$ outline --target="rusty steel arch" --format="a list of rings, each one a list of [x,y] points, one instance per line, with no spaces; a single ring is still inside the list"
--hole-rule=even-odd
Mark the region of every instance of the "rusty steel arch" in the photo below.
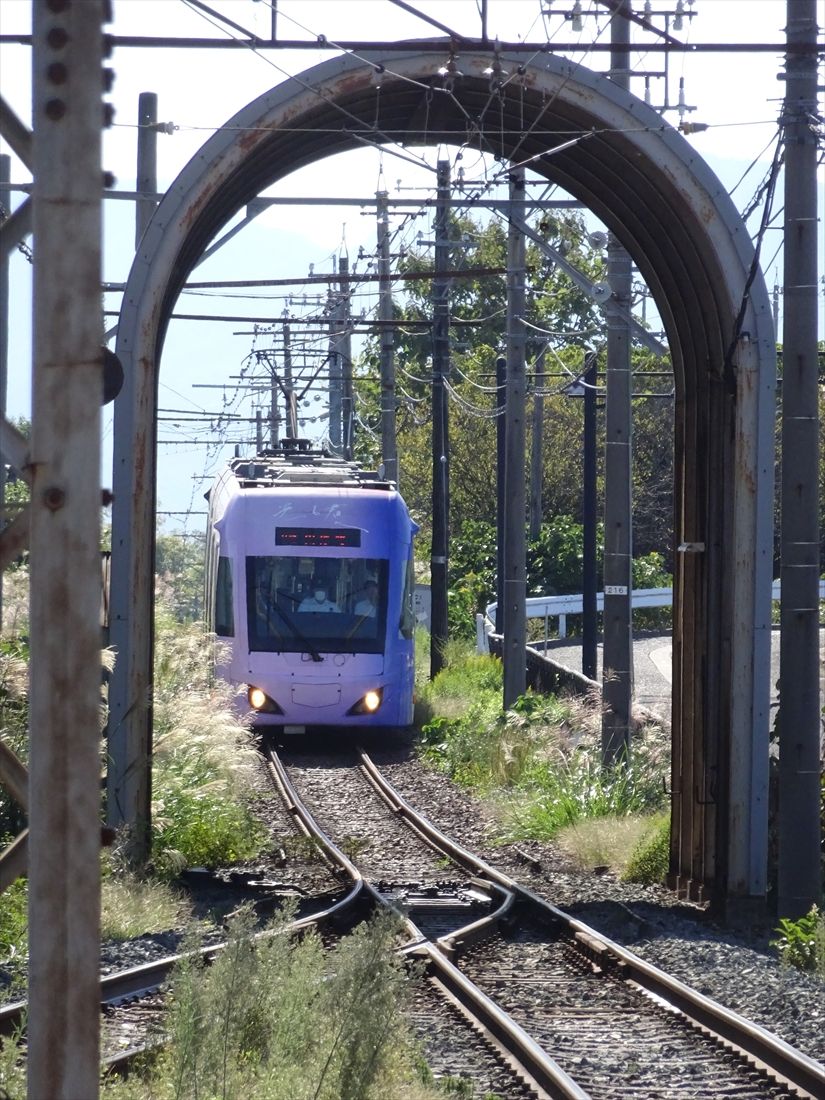
[[[147,754],[151,673],[151,628],[156,390],[159,361],[168,319],[182,286],[206,246],[228,219],[269,184],[304,165],[345,150],[392,141],[413,145],[466,144],[513,163],[530,160],[531,169],[559,184],[594,211],[628,250],[653,293],[670,341],[676,382],[676,432],[673,732],[673,818],[671,868],[679,892],[724,903],[765,896],[766,887],[768,734],[775,376],[775,343],[770,303],[747,230],[721,184],[686,141],[651,109],[601,75],[549,55],[525,61],[501,54],[497,71],[488,51],[471,50],[456,59],[457,76],[437,72],[451,53],[445,40],[443,57],[429,48],[396,56],[337,57],[284,82],[245,107],[203,146],[166,193],[141,240],[124,295],[117,346],[128,380],[116,403],[111,638],[119,653],[111,695],[111,821],[140,821],[148,810]]]

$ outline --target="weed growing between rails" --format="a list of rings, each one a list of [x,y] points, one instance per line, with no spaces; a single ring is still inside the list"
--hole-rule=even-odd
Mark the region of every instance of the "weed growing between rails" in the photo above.
[[[475,655],[468,646],[452,646],[447,654],[447,667],[426,689],[426,702],[432,717],[421,726],[422,757],[461,784],[488,798],[497,808],[503,840],[556,839],[564,843],[569,855],[582,867],[607,866],[619,873],[626,869],[636,848],[662,829],[661,820],[650,817],[665,808],[670,761],[669,733],[659,723],[638,724],[633,739],[630,761],[606,772],[601,763],[601,714],[597,701],[526,694],[508,713],[501,712],[501,664],[496,658]],[[646,861],[644,874],[650,873],[650,860]]]
[[[161,1029],[169,1043],[143,1078],[107,1083],[102,1095],[108,1100],[184,1100],[229,1100],[246,1095],[262,1100],[370,1100],[392,1096],[393,1100],[431,1100],[444,1095],[423,1084],[416,1066],[419,1060],[403,1020],[412,980],[396,954],[398,926],[394,917],[382,913],[349,934],[328,954],[314,931],[294,939],[287,929],[294,912],[284,910],[270,927],[270,936],[253,940],[254,916],[245,908],[230,921],[228,946],[208,968],[191,958],[184,962],[173,979],[170,1009]]]

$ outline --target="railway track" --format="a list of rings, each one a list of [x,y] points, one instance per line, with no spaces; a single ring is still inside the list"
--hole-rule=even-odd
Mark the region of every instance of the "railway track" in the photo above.
[[[410,1011],[410,1021],[435,1076],[471,1078],[477,1095],[489,1093],[506,1100],[530,1097],[624,1098],[733,1097],[825,1097],[825,1068],[760,1027],[717,1005],[567,914],[446,836],[403,799],[365,752],[333,761],[267,749],[267,765],[289,818],[319,849],[340,883],[340,893],[327,906],[297,922],[303,925],[353,924],[373,905],[389,905],[404,915],[408,933],[404,953],[424,966],[425,975]],[[162,1009],[161,988],[181,956],[171,956],[101,979],[105,1060],[115,1070],[126,1068],[157,1036]],[[25,1006],[22,1002],[0,1008],[0,1029],[8,1032],[19,1025]],[[205,958],[214,957],[222,945],[203,948]]]
[[[670,1098],[706,1096],[737,1097],[825,1096],[825,1068],[764,1029],[717,1004],[578,921],[462,847],[433,826],[397,793],[364,751],[353,762],[329,764],[290,753],[283,760],[271,749],[268,763],[292,811],[342,869],[382,903],[401,909],[419,938],[407,950],[424,958],[434,985],[447,991],[471,1028],[492,1037],[497,1054],[537,1096]]]

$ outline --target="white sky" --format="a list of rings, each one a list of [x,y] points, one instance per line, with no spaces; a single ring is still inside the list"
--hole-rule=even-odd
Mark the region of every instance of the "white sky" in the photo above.
[[[328,51],[217,51],[121,49],[111,59],[117,78],[110,98],[116,107],[115,126],[104,134],[104,167],[116,173],[118,188],[132,190],[135,182],[138,95],[144,91],[157,92],[159,120],[173,122],[178,129],[157,139],[159,189],[165,189],[216,128],[249,102],[285,78],[332,56]],[[769,166],[784,85],[776,79],[782,68],[781,49],[777,53],[673,55],[669,63],[668,100],[675,104],[683,76],[686,103],[697,108],[685,117],[709,127],[688,139],[730,190],[740,210],[749,202]],[[371,252],[375,241],[375,220],[355,208],[290,207],[270,210],[198,271],[197,279],[275,278],[327,271],[344,235],[351,263],[362,245]],[[193,389],[193,383],[222,383],[238,372],[251,347],[248,324],[191,324],[172,322],[161,369],[160,408],[220,410],[221,390]],[[278,0],[277,34],[282,39],[372,40],[434,37],[442,33],[385,0]],[[784,42],[786,0],[684,0],[696,16],[673,35],[691,42]],[[489,0],[488,33],[505,41],[589,41],[609,38],[608,19],[595,0],[582,0],[585,16],[580,36],[558,13],[542,19],[541,7],[559,13],[571,11],[574,0]],[[223,37],[227,34],[182,0],[114,0],[114,34]],[[379,154],[366,150],[310,167],[282,182],[273,193],[370,196],[379,185]],[[12,286],[8,414],[28,414],[30,382],[30,265],[20,253],[13,253],[10,276]],[[159,509],[200,509],[206,482],[191,480],[216,468],[227,452],[205,456],[205,447],[161,446],[159,454]],[[106,281],[126,281],[133,256],[134,220],[130,202],[106,202],[104,238]],[[0,92],[22,120],[31,124],[29,47],[0,45]],[[178,302],[179,312],[273,316],[285,309],[283,300],[217,299],[185,294]],[[415,6],[458,31],[476,38],[480,30],[477,0],[423,0]],[[213,0],[210,6],[251,31],[269,38],[271,13],[268,0]],[[383,162],[386,185],[392,193],[398,179],[410,195],[424,195],[433,175],[385,155]],[[0,34],[25,33],[30,29],[31,0],[0,0]],[[782,279],[774,257],[782,239],[779,230],[770,231],[762,252],[768,286]],[[634,55],[635,70],[662,71],[663,54]],[[665,80],[651,81],[653,106],[664,101]],[[12,182],[28,182],[28,173],[12,155]],[[591,54],[585,65],[606,69],[608,54]],[[677,0],[656,0],[653,11],[675,10]],[[107,294],[106,308],[117,309],[119,297]],[[820,29],[825,23],[825,2],[818,4]],[[630,88],[641,97],[644,83],[636,79]],[[202,518],[192,518],[189,530],[202,530]],[[19,191],[11,196],[12,209],[23,199]],[[679,115],[670,111],[665,117],[675,125]],[[425,155],[434,166],[434,148]],[[11,152],[1,139],[0,152]],[[736,186],[755,160],[753,170]]]

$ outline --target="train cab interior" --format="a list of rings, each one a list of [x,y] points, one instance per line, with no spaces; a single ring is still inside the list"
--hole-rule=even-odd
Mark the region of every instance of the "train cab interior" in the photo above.
[[[314,648],[335,652],[381,652],[386,628],[389,563],[382,559],[303,556],[256,556],[247,558],[247,606],[250,650],[301,651],[310,640]]]

